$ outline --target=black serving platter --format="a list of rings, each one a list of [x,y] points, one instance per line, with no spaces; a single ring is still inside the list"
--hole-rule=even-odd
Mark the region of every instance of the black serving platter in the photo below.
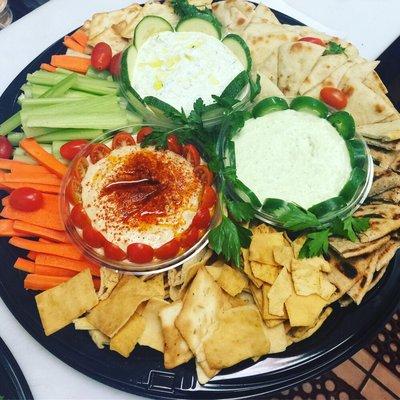
[[[33,399],[32,395],[22,372],[13,356],[1,338],[0,339],[0,395],[6,400],[14,400],[12,399],[26,400]]]
[[[14,261],[22,252],[8,244],[7,239],[0,239],[3,269],[0,278],[0,295],[10,310],[23,327],[44,347],[65,363],[90,377],[115,388],[131,393],[157,399],[223,399],[266,398],[266,395],[285,389],[315,376],[334,367],[354,354],[376,335],[395,310],[400,301],[400,292],[398,288],[400,280],[399,256],[395,257],[379,285],[369,293],[360,306],[352,305],[344,309],[334,304],[334,311],[320,330],[310,338],[290,347],[284,353],[263,357],[259,362],[245,361],[234,367],[225,370],[204,386],[198,385],[193,361],[172,370],[165,370],[163,366],[163,358],[161,354],[147,347],[137,347],[128,359],[123,358],[115,353],[107,350],[98,350],[86,332],[75,331],[72,325],[49,337],[44,335],[34,300],[34,293],[23,290],[23,273],[12,268]],[[14,80],[6,90],[0,99],[0,120],[10,117],[18,108],[17,101],[20,87],[25,83],[26,74],[37,70],[42,62],[48,62],[51,56],[63,50],[61,39],[47,49],[28,65]],[[279,21],[288,24],[300,24],[299,22],[276,11]],[[381,76],[385,82],[385,75]]]

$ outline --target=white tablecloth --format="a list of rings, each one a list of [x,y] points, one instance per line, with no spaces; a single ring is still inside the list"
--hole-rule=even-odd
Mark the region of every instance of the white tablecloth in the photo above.
[[[362,55],[369,58],[375,58],[395,39],[400,35],[400,26],[398,19],[400,12],[400,0],[313,0],[271,0],[264,2],[269,6],[290,15],[315,28],[347,38],[360,48]],[[55,41],[78,26],[93,13],[122,7],[131,4],[130,0],[52,0],[0,32],[0,93],[2,93],[15,76],[34,58]],[[135,399],[139,398],[108,387],[77,372],[54,357],[29,336],[14,318],[0,299],[0,335],[10,348],[21,368],[36,399]]]

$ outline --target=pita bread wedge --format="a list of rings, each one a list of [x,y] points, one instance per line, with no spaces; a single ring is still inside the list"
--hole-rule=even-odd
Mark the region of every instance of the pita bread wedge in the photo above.
[[[373,197],[373,199],[380,200],[397,205],[400,204],[400,188],[394,188],[392,189],[384,192],[379,194],[379,195]]]
[[[400,187],[400,175],[393,171],[389,170],[386,171],[386,172],[373,182],[371,189],[369,193],[369,196],[374,196],[396,187]]]
[[[371,138],[386,141],[392,141],[400,139],[400,120],[397,120],[389,122],[383,122],[367,125],[358,126],[357,131],[363,135]]]
[[[368,145],[388,150],[399,151],[400,149],[400,140],[395,141],[387,142],[382,141],[365,137],[365,140]]]
[[[114,55],[124,50],[129,44],[128,40],[127,40],[116,33],[114,29],[111,26],[96,36],[92,37],[89,44],[94,47],[97,43],[104,42],[110,45],[112,50],[112,54]]]
[[[268,7],[263,4],[258,4],[255,9],[254,12],[253,16],[250,22],[250,24],[263,23],[270,23],[274,24],[281,25],[280,21],[278,19],[275,15]]]
[[[391,169],[397,172],[400,172],[400,154],[397,152],[390,166]]]
[[[223,26],[225,31],[240,34],[249,24],[255,13],[255,6],[248,2],[241,0],[229,0],[227,1],[221,1],[213,3],[211,7],[214,14]]]
[[[200,268],[186,294],[181,312],[176,319],[175,324],[187,344],[208,377],[212,377],[218,373],[218,370],[210,367],[207,363],[204,352],[204,340],[211,332],[214,325],[217,320],[218,314],[223,309],[225,304],[224,297],[222,290],[207,271],[203,268]],[[203,299],[207,299],[206,303]]]
[[[255,306],[250,305],[224,310],[216,321],[216,326],[212,333],[205,339],[204,345],[204,349],[207,361],[210,366],[215,369],[220,369],[232,366],[248,358],[260,356],[268,353],[270,346],[269,342],[264,332],[264,325],[259,312]]]
[[[338,296],[345,294],[359,279],[361,279],[356,268],[348,263],[342,260],[332,252],[329,256],[329,262],[331,266],[331,271],[327,274],[327,278],[338,290]]]
[[[291,32],[293,32],[297,34],[301,37],[316,37],[321,39],[326,42],[332,40],[332,36],[316,30],[308,26],[302,25],[295,25],[283,24],[282,26],[287,30]]]
[[[392,219],[396,219],[394,220],[400,219],[400,206],[396,205],[384,204],[368,204],[360,207],[354,214],[357,217],[369,216],[372,217],[378,217]]]
[[[334,237],[329,239],[330,246],[344,258],[351,258],[368,254],[374,251],[382,246],[390,240],[390,236],[388,235],[377,240],[370,242],[365,243],[355,242],[342,238],[338,238]]]
[[[386,170],[390,168],[396,156],[396,153],[392,151],[370,147],[369,149],[375,165],[379,166],[381,168]]]
[[[364,232],[360,233],[359,237],[361,242],[365,243],[366,242],[370,242],[378,239],[400,228],[400,220],[395,220],[380,218],[370,218],[370,225],[369,229]]]
[[[348,59],[346,55],[342,54],[333,54],[329,55],[324,55],[319,59],[310,73],[305,79],[299,89],[299,94],[302,95],[310,90],[322,82],[331,75],[333,71],[346,63]]]
[[[375,265],[375,270],[379,272],[381,270],[387,266],[390,262],[394,256],[397,250],[400,246],[400,241],[397,239],[392,239],[379,249],[376,251],[375,256],[373,262]]]
[[[366,61],[362,61],[353,63],[346,71],[339,82],[338,87],[342,89],[346,83],[350,80],[357,80],[363,82],[369,74],[375,70],[379,63],[379,61]]]
[[[376,92],[381,92],[382,94],[386,94],[389,92],[376,71],[371,71],[364,80],[364,83],[372,90]]]
[[[122,9],[109,12],[97,13],[92,16],[88,33],[88,44],[93,46],[98,42],[94,42],[93,39],[100,34],[111,27],[112,25],[117,24],[124,19],[125,9]]]
[[[92,340],[96,345],[99,349],[103,349],[106,346],[110,344],[110,338],[109,338],[101,332],[100,331],[95,329],[96,330],[92,330],[88,331],[89,334]]]
[[[301,86],[305,79],[310,73],[325,50],[324,47],[316,44],[302,41],[304,42],[287,43],[280,46],[278,53],[278,86],[287,97],[293,97],[297,95]]]
[[[255,103],[264,98],[274,96],[281,97],[281,98],[285,97],[281,90],[280,90],[276,84],[277,76],[277,62],[275,64],[275,68],[268,69],[267,63],[258,69],[257,72],[260,76],[260,80],[261,90],[259,94],[254,101]],[[275,59],[277,61],[277,53]]]

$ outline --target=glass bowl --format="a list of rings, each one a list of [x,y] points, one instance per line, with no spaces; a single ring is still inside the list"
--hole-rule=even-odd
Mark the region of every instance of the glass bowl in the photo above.
[[[117,261],[104,257],[102,249],[94,249],[84,241],[81,234],[82,230],[76,227],[72,222],[70,216],[72,206],[67,197],[66,192],[69,184],[74,175],[74,169],[80,157],[88,157],[92,145],[99,143],[108,143],[118,131],[129,130],[137,128],[137,125],[124,127],[104,134],[95,139],[84,148],[80,152],[71,163],[61,185],[61,213],[66,230],[73,243],[81,250],[87,259],[104,267],[112,269],[122,273],[129,273],[137,275],[150,275],[156,273],[160,273],[176,267],[189,260],[197,254],[208,245],[208,234],[211,229],[219,224],[221,217],[221,212],[218,203],[214,206],[214,212],[209,226],[197,242],[190,248],[184,251],[173,258],[165,260],[154,259],[148,263],[134,263],[128,260],[121,261]]]

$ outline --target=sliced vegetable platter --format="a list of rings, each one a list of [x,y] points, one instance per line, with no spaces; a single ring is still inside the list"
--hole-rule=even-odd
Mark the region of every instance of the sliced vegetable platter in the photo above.
[[[262,396],[293,385],[336,365],[356,351],[377,332],[395,309],[400,299],[397,287],[400,277],[400,271],[394,267],[397,263],[397,259],[393,260],[384,277],[376,288],[370,292],[359,306],[352,305],[342,309],[336,303],[332,315],[319,331],[310,338],[292,346],[283,353],[269,356],[255,364],[249,360],[224,371],[204,386],[198,385],[193,361],[170,371],[164,370],[162,355],[148,348],[139,347],[135,349],[133,356],[125,360],[113,352],[99,351],[85,332],[77,332],[71,326],[49,337],[44,335],[32,293],[24,290],[22,282],[25,274],[12,268],[15,259],[22,254],[14,247],[9,246],[7,239],[2,238],[0,242],[2,252],[4,268],[0,277],[0,295],[14,315],[25,329],[46,348],[67,364],[93,378],[118,389],[152,398],[237,398]],[[61,39],[35,59],[19,74],[4,93],[0,101],[0,111],[2,118],[7,118],[17,111],[19,107],[17,103],[20,88],[25,82],[27,73],[33,73],[54,54],[62,53],[64,49]],[[282,23],[296,24],[299,22],[279,13],[275,13]]]

